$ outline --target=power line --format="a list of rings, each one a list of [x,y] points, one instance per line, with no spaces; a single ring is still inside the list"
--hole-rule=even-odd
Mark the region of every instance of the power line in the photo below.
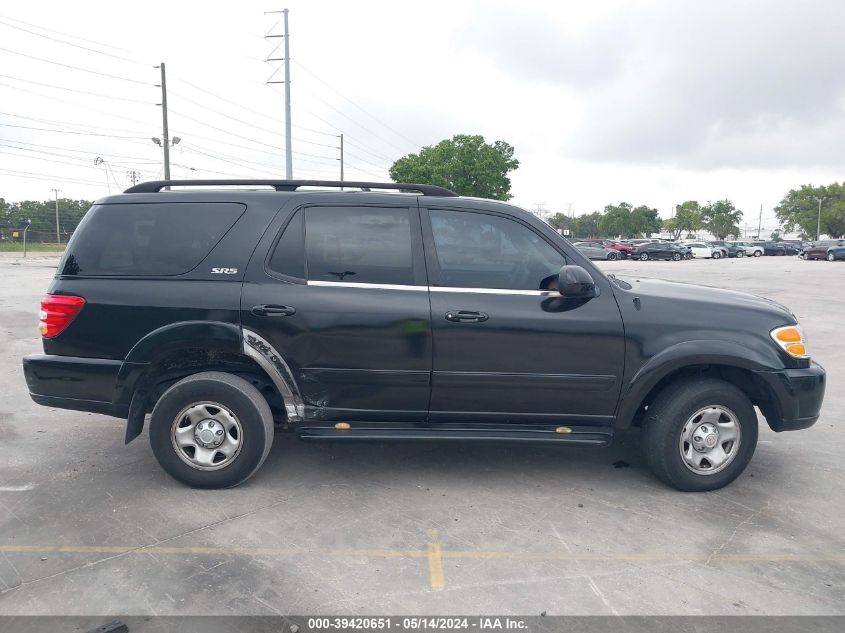
[[[185,101],[242,124],[273,135],[282,135],[281,131],[275,130],[254,124],[221,111],[210,107],[197,101],[190,99],[179,93],[170,90],[169,93]],[[294,138],[296,141],[319,146],[328,147],[334,147],[334,146],[298,138]],[[294,125],[293,127],[318,134],[334,137],[335,135],[325,132],[320,132],[312,129]],[[197,122],[206,125],[205,123],[195,120]]]
[[[362,107],[347,97],[315,73],[296,60],[292,60],[293,62],[342,98],[378,123],[415,147],[420,147],[423,145],[414,141],[387,124],[377,117],[371,114]]]
[[[81,90],[22,78],[4,74],[0,74],[0,77],[60,90],[82,94],[104,98],[147,105],[150,105],[149,101],[118,96],[95,92]],[[22,88],[15,88],[20,90]]]
[[[4,112],[0,112],[3,115],[35,121],[43,123],[47,123],[70,126],[77,128],[88,128],[96,130],[112,130],[122,132],[137,132],[134,130],[129,130],[107,126],[95,126],[86,124],[82,124],[65,121],[28,116],[12,113]],[[144,132],[136,131],[140,134]],[[138,137],[142,139],[146,137]]]
[[[317,95],[301,85],[299,85],[299,88],[342,116],[368,133],[372,136],[397,149],[401,152],[406,151],[398,145],[387,139],[377,134],[345,113]]]
[[[43,38],[69,46],[124,61],[140,65],[147,66],[147,64],[119,55],[97,50],[92,48],[69,42],[53,37],[19,26],[0,20],[0,24],[4,25],[10,28],[18,30]]]
[[[6,15],[0,15],[0,18],[25,25],[45,31],[65,36],[74,39],[97,45],[103,47],[126,52],[131,52],[127,49],[94,40],[88,39],[75,35],[39,25]]]
[[[73,155],[47,151],[39,149],[34,149],[6,143],[0,143],[0,147],[4,147],[35,153],[44,154],[50,156],[54,156],[72,160],[87,162],[92,162],[87,158]],[[132,157],[123,156],[123,158],[128,158],[135,163],[148,164],[158,164],[159,161],[154,161]],[[94,154],[94,152],[86,152],[89,156]],[[111,155],[119,158],[122,156]],[[114,163],[119,165],[121,163]]]
[[[11,89],[42,97],[48,98],[58,102],[64,103],[88,110],[94,112],[115,118],[147,126],[147,122],[113,113],[108,111],[95,108],[75,102],[55,97],[50,97],[39,92],[0,82],[0,86],[4,86]],[[146,105],[152,105],[147,102]]]
[[[35,172],[24,171],[4,169],[0,169],[0,173],[4,173],[8,175],[13,175],[18,177],[44,179],[49,179],[61,182],[71,182],[90,185],[103,186],[101,182],[97,182],[93,181],[63,177],[59,177],[54,174],[47,174]]]
[[[44,58],[31,55],[10,49],[0,47],[1,51],[47,63],[83,72],[131,83],[147,86],[153,85],[146,82],[101,72],[67,64]]]
[[[0,123],[0,126],[13,128],[34,130],[70,134],[104,137],[119,139],[136,139],[145,138],[147,137],[135,136],[124,136],[108,134],[102,134],[80,131],[64,130],[60,130],[30,126],[15,125],[4,123]]]

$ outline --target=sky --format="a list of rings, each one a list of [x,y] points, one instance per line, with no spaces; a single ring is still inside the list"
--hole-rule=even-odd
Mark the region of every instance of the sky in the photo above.
[[[294,178],[339,178],[338,135],[344,133],[346,179],[383,180],[393,160],[456,134],[482,134],[487,141],[503,140],[513,145],[521,167],[511,175],[516,205],[580,214],[623,201],[655,207],[668,218],[675,203],[730,198],[745,214],[745,225],[756,227],[761,204],[764,230],[777,227],[772,209],[790,188],[842,181],[845,159],[844,1],[807,0],[801,3],[773,0],[530,2],[452,0],[448,2],[350,2],[289,0],[242,2],[148,0],[139,4],[79,0],[72,2],[44,1],[0,4],[0,196],[8,200],[47,199],[53,196],[94,199],[129,186],[131,170],[144,180],[161,177],[162,150],[151,139],[162,135],[158,62],[166,62],[171,137],[182,139],[171,151],[172,177],[284,177],[284,106],[282,85],[265,82],[284,78],[278,63],[265,62],[281,39],[265,39],[266,33],[282,33],[275,10],[289,8]]]

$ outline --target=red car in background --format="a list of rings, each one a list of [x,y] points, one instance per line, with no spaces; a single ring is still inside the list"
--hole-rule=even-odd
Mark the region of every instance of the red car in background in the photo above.
[[[629,245],[620,243],[613,240],[599,239],[588,239],[580,241],[591,243],[600,244],[606,248],[618,251],[620,255],[620,258],[625,259],[631,257],[634,249]]]

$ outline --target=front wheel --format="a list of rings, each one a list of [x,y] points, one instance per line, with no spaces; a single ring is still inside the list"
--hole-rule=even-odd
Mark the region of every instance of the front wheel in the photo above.
[[[675,261],[680,261],[681,259],[682,258],[680,253],[674,253],[672,256],[672,260]]]
[[[745,394],[732,384],[716,379],[700,379],[696,378],[672,384],[662,391],[648,408],[642,430],[642,448],[645,460],[655,475],[670,486],[683,491],[706,491],[719,489],[730,483],[742,473],[752,458],[757,443],[758,429],[755,410]]]
[[[180,482],[196,488],[225,488],[240,484],[253,475],[265,460],[271,448],[274,431],[272,413],[265,399],[255,386],[238,376],[220,372],[202,372],[180,380],[168,389],[157,402],[151,414],[150,429],[150,443],[155,456],[165,471]]]
[[[639,259],[642,261],[648,261],[649,259],[649,254],[644,252],[639,255]]]
[[[754,257],[759,257],[763,255],[762,251],[756,250],[754,252]]]
[[[722,256],[721,251],[715,251],[714,253],[713,251],[712,258],[715,259],[720,259]]]
[[[615,261],[618,257],[617,253],[615,252],[609,252],[607,255],[607,260],[610,261]]]
[[[835,261],[835,254],[831,252],[827,254],[827,260],[832,262]]]
[[[741,251],[737,251],[736,257],[739,258],[744,258],[745,256],[745,252],[740,250]]]

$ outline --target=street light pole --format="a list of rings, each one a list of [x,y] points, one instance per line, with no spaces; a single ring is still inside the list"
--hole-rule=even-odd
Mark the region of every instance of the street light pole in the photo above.
[[[817,242],[820,238],[820,220],[822,203],[826,200],[826,197],[814,197],[818,203],[817,231],[816,240]]]

